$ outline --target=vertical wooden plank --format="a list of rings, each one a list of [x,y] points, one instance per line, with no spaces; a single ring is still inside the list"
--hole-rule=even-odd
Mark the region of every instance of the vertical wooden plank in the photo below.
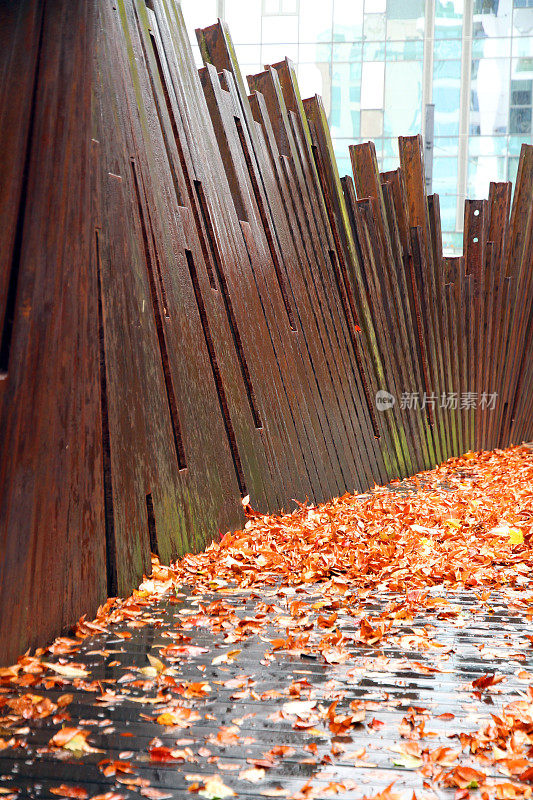
[[[436,295],[435,274],[428,207],[425,191],[425,184],[421,135],[411,137],[399,137],[400,162],[405,188],[410,228],[419,227],[422,262],[427,272],[424,288],[426,295],[426,309],[425,326],[429,356],[428,368],[430,381],[430,391],[438,396],[442,394],[440,379],[442,372],[439,339],[435,329],[434,308]],[[435,411],[435,444],[439,460],[446,457],[446,438],[445,419],[439,407]]]
[[[91,58],[95,29],[95,5],[60,2],[46,6],[33,105],[33,113],[19,245],[18,284],[13,310],[12,336],[0,410],[0,513],[1,524],[0,623],[0,661],[12,660],[28,647],[47,640],[85,612],[93,613],[106,596],[100,404],[98,373],[98,319],[93,218],[90,180]],[[21,50],[35,46],[31,32]],[[18,131],[26,142],[22,124]],[[17,113],[25,115],[21,104]]]
[[[7,373],[20,265],[20,254],[28,187],[28,172],[35,120],[43,30],[43,6],[35,0],[26,0],[19,3],[1,3],[0,8],[0,128],[2,132],[2,146],[0,150],[0,248],[0,383]]]

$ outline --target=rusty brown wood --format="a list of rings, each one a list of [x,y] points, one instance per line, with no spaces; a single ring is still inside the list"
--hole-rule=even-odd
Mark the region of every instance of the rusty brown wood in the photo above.
[[[435,320],[436,288],[428,204],[426,197],[421,136],[399,137],[399,146],[400,162],[405,190],[410,228],[419,228],[420,251],[420,260],[423,270],[424,311],[423,322],[428,351],[428,394],[440,397],[443,391],[441,384],[441,377],[443,373],[439,338]],[[445,417],[438,402],[433,410],[434,430],[434,441],[437,459],[446,458],[446,432]]]
[[[373,372],[364,355],[372,349],[374,337],[372,316],[362,288],[361,267],[351,227],[345,199],[335,160],[331,137],[325,111],[320,97],[316,96],[303,101],[312,144],[312,150],[328,218],[335,244],[336,259],[339,269],[339,285],[351,340],[361,380],[361,411],[365,418],[368,442],[372,442],[380,430],[379,421],[375,405],[375,396],[377,389],[373,376]]]
[[[95,262],[91,181],[91,66],[95,32],[94,8],[63,3],[51,4],[43,15],[40,3],[2,4],[2,24],[13,37],[6,49],[0,48],[2,87],[2,118],[7,137],[22,137],[0,155],[0,185],[7,191],[2,197],[2,233],[3,239],[0,285],[11,282],[8,314],[3,329],[0,392],[0,659],[4,662],[56,634],[83,612],[93,611],[106,597],[106,557],[104,534],[98,333],[98,297]],[[22,160],[16,169],[8,162],[14,155]],[[29,91],[30,98],[21,98],[20,89]],[[22,163],[26,175],[16,174]],[[23,66],[27,46],[28,64]]]
[[[452,390],[451,365],[446,353],[444,310],[445,306],[443,299],[444,292],[442,256],[443,251],[440,212],[440,203],[438,194],[428,195],[428,211],[430,230],[430,238],[432,253],[432,267],[433,315],[435,327],[436,344],[438,353],[439,380],[441,391],[439,403],[445,426],[446,446],[446,454],[450,455],[457,452],[457,444],[454,438],[454,427],[450,410],[442,400],[442,393],[448,394]]]

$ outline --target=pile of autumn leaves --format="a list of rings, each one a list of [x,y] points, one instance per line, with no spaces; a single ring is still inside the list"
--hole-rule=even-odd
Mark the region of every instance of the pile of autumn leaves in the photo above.
[[[300,506],[294,513],[281,516],[258,515],[243,501],[249,518],[244,530],[228,534],[199,555],[187,555],[170,570],[179,582],[212,587],[229,580],[243,587],[273,584],[298,585],[326,581],[350,584],[350,589],[359,588],[396,592],[442,584],[451,588],[488,587],[492,589],[525,586],[533,567],[533,453],[524,446],[502,451],[467,455],[450,461],[430,472],[425,473],[410,481],[416,492],[396,491],[376,487],[371,494],[364,496],[345,495],[321,506]]]

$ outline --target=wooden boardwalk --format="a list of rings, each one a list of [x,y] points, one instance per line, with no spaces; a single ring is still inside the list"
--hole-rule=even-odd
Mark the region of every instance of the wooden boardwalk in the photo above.
[[[477,797],[471,775],[479,775],[484,797],[530,797],[533,787],[517,779],[504,775],[511,761],[472,761],[464,752],[483,740],[482,729],[510,703],[527,722],[521,729],[533,734],[533,656],[531,626],[533,596],[528,575],[520,574],[512,591],[452,590],[441,586],[395,594],[355,590],[339,574],[323,584],[238,588],[221,579],[210,591],[181,587],[154,603],[144,598],[154,589],[150,580],[120,608],[122,621],[81,640],[57,639],[54,654],[21,660],[15,693],[9,668],[0,672],[0,797],[25,798],[75,797],[84,799],[221,797],[352,798],[428,798]]]

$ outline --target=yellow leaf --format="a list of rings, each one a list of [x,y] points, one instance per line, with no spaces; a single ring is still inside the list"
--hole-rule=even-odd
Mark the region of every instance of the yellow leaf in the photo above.
[[[308,736],[323,736],[324,732],[320,730],[315,727],[311,728],[307,728],[304,733]]]
[[[517,528],[509,528],[509,540],[511,544],[524,544],[524,538],[523,534],[521,530]]]
[[[63,749],[69,750],[75,753],[86,753],[95,752],[95,749],[90,746],[87,742],[85,736],[81,734],[77,734],[63,745]]]
[[[239,650],[231,650],[214,658],[211,663],[214,665],[218,665],[222,663],[226,663],[231,664],[235,659],[241,652],[240,648]]]
[[[43,666],[47,667],[62,676],[67,677],[75,678],[80,677],[85,677],[90,674],[87,670],[77,667],[66,665],[56,664],[52,663],[42,662]]]
[[[223,783],[218,776],[214,776],[207,781],[203,789],[199,791],[199,795],[206,798],[209,800],[221,800],[228,797],[236,796],[236,793]]]
[[[157,677],[158,673],[157,669],[155,667],[151,666],[146,666],[148,667],[143,667],[138,670],[143,676],[150,678]]]
[[[458,519],[452,518],[445,520],[445,524],[446,524],[450,527],[455,529],[459,529],[461,526],[461,524]]]
[[[259,768],[251,768],[241,771],[239,774],[239,779],[248,781],[254,783],[261,781],[265,775],[265,769]]]
[[[157,673],[161,673],[166,670],[166,666],[162,661],[155,657],[147,653],[147,657],[150,663],[151,667],[155,669]]]
[[[295,715],[309,715],[317,705],[316,701],[291,701],[283,704],[282,710],[284,714]]]
[[[422,763],[422,758],[405,753],[397,756],[393,759],[393,765],[401,766],[407,769],[416,769],[420,767]]]
[[[168,726],[189,727],[194,722],[200,719],[199,713],[193,709],[182,707],[174,710],[161,713],[156,720],[158,724]]]
[[[157,704],[166,703],[167,701],[164,696],[148,697],[143,696],[139,697],[128,696],[128,701],[141,704]]]

